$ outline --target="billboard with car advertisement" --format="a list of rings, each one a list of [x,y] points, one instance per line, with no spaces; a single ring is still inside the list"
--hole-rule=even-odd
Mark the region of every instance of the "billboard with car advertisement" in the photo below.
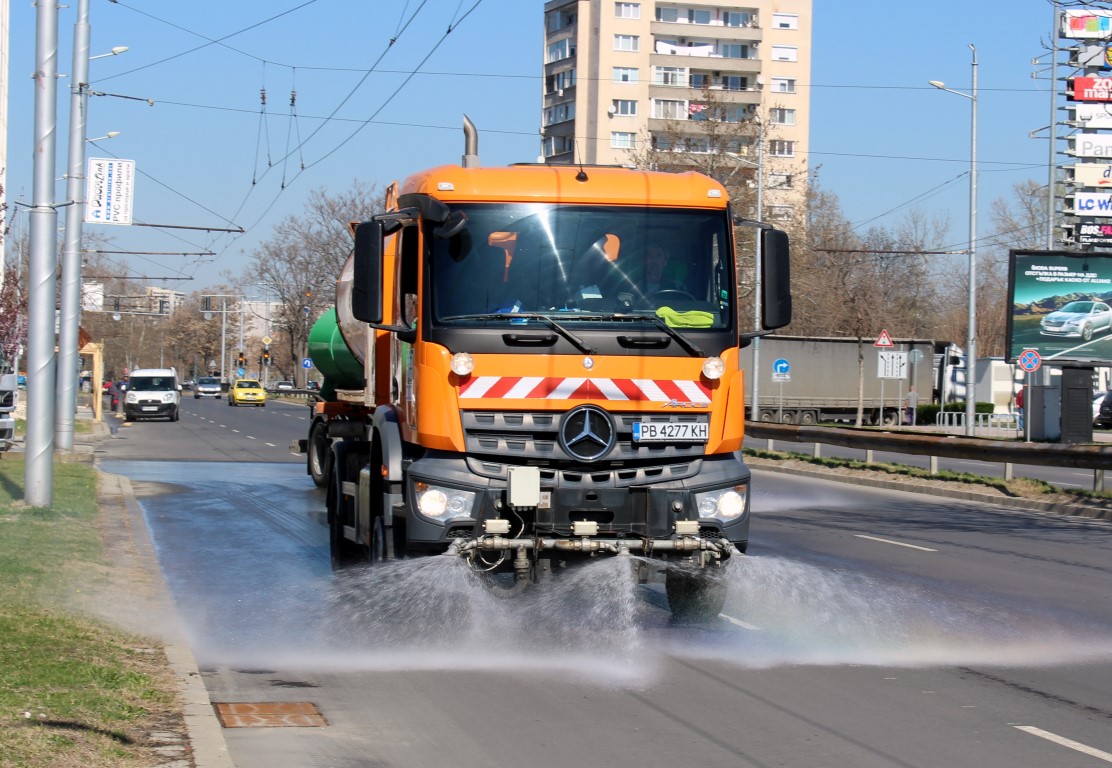
[[[1112,254],[1059,251],[1012,250],[1009,255],[1009,308],[1006,335],[1006,359],[1013,363],[1025,349],[1036,349],[1046,363],[1056,365],[1071,363],[1103,366],[1112,364]]]

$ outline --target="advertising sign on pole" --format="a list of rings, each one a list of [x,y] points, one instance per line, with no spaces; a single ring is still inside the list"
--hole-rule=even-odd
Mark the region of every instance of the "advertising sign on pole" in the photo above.
[[[134,189],[135,161],[110,158],[97,158],[89,157],[88,162],[85,193],[86,197],[84,223],[119,225],[131,225]]]
[[[1082,221],[1074,226],[1076,243],[1083,245],[1094,245],[1112,247],[1112,223],[1100,223],[1093,221]]]

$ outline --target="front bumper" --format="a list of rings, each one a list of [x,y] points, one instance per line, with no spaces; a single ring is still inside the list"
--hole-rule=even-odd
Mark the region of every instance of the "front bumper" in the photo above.
[[[135,403],[124,403],[124,413],[126,417],[135,418],[165,418],[171,416],[177,408],[177,404],[172,402],[168,403],[158,402],[139,401]]]
[[[750,472],[737,453],[653,466],[608,465],[590,468],[540,468],[540,502],[536,508],[511,507],[508,499],[509,465],[446,454],[430,453],[410,465],[405,493],[407,510],[406,537],[408,545],[421,548],[439,548],[471,539],[481,548],[551,550],[592,554],[633,550],[641,553],[722,550],[729,546],[745,551],[748,542]],[[418,511],[416,488],[417,483],[458,488],[476,494],[469,516],[443,520],[428,519]],[[744,512],[731,520],[699,516],[695,494],[723,488],[741,488],[745,494]]]

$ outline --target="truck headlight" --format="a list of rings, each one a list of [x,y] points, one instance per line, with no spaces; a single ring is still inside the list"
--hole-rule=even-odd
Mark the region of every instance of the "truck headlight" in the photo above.
[[[712,518],[727,521],[731,521],[739,518],[746,512],[747,490],[747,485],[740,485],[730,488],[726,488],[695,494],[695,500],[700,518]]]
[[[418,511],[424,516],[432,519],[444,521],[464,517],[470,517],[475,500],[475,492],[431,485],[423,482],[417,482],[414,486]]]

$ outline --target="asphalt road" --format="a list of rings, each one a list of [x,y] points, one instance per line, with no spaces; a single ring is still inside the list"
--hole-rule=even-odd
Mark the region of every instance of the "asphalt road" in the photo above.
[[[226,729],[229,750],[238,768],[298,766],[561,766],[574,765],[869,766],[1097,766],[1112,761],[1112,525],[756,471],[752,555],[732,565],[730,598],[722,617],[706,626],[671,623],[658,587],[634,585],[620,560],[601,560],[573,581],[519,600],[499,600],[478,589],[455,559],[437,558],[337,576],[330,573],[321,496],[286,447],[304,428],[304,405],[235,410],[215,401],[187,401],[181,422],[132,424],[101,444],[100,468],[131,478],[212,702],[309,702],[323,714],[324,727]]]

